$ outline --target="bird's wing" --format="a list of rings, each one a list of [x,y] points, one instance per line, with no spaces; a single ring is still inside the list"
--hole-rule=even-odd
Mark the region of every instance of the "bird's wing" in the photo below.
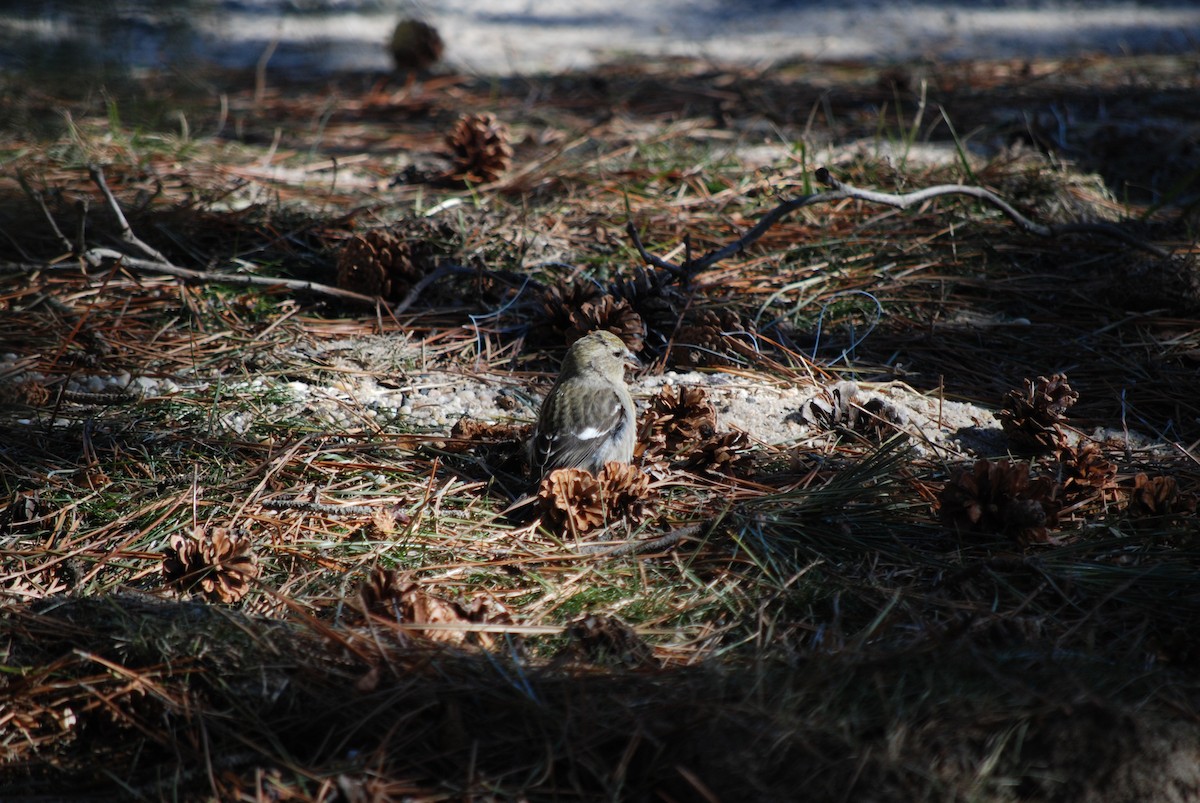
[[[581,467],[588,464],[607,441],[619,435],[622,429],[633,425],[618,390],[608,385],[589,388],[577,397],[579,426],[563,426],[562,417],[553,409],[545,410],[535,439],[533,458],[534,464],[540,474],[555,468]],[[549,400],[551,409],[563,395],[561,390]]]

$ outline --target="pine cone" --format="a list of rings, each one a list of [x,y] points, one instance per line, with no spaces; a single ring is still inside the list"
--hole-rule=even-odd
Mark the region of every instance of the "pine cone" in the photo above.
[[[527,468],[526,447],[532,436],[532,425],[518,425],[507,423],[488,423],[464,417],[457,422],[452,429],[449,438],[430,441],[431,447],[455,454],[473,454],[478,460],[477,466],[488,476],[507,473],[517,475],[523,474]]]
[[[702,440],[713,436],[716,426],[716,415],[714,407],[707,401],[705,391],[700,388],[679,388],[666,384],[651,401],[643,418],[639,442],[648,443],[647,451],[663,451],[673,455],[682,448],[692,448]]]
[[[731,365],[733,361],[727,356],[735,342],[730,333],[753,332],[753,326],[743,321],[737,313],[731,310],[716,310],[706,309],[694,313],[675,333],[672,351],[674,364],[686,367]]]
[[[508,141],[509,137],[507,126],[497,120],[492,113],[467,114],[459,118],[451,132],[447,135],[446,142],[451,151],[455,166],[453,178],[474,183],[489,183],[497,180],[511,165],[513,151]]]
[[[907,423],[907,414],[903,408],[879,396],[872,396],[863,401],[853,409],[853,414],[848,423],[853,430],[880,440],[885,439]]]
[[[547,286],[542,292],[540,300],[540,319],[536,325],[548,342],[565,342],[575,325],[575,317],[585,304],[592,303],[601,298],[601,291],[590,281],[578,281],[568,284],[558,284]]]
[[[466,606],[459,602],[433,593],[412,579],[411,573],[376,567],[359,589],[359,604],[362,612],[412,624],[455,624],[508,621],[507,611],[478,597]],[[446,642],[455,644],[489,642],[490,638],[482,634],[476,634],[466,628],[431,628],[413,631],[432,641]]]
[[[630,278],[614,282],[608,291],[617,299],[625,299],[645,323],[650,346],[658,354],[666,345],[678,325],[681,311],[686,307],[687,299],[674,283],[674,277],[664,272],[651,271],[638,267]]]
[[[172,536],[169,547],[164,554],[162,571],[165,582],[184,592],[201,592],[207,599],[229,603],[237,602],[248,592],[251,581],[258,576],[259,571],[249,538],[233,534],[228,528],[216,527],[207,533],[198,526],[190,536],[178,533]]]
[[[36,407],[44,405],[51,398],[51,392],[44,382],[29,377],[13,383],[0,383],[0,404],[11,404]]]
[[[622,518],[634,523],[644,521],[651,511],[651,503],[657,500],[657,493],[650,488],[649,478],[636,467],[630,464],[612,461],[605,464],[597,476],[601,489],[601,496],[607,509],[607,518],[612,521]]]
[[[996,461],[979,460],[971,468],[961,468],[946,485],[939,497],[941,518],[946,524],[959,531],[1005,533],[1023,546],[1053,541],[1047,529],[1055,524],[1061,506],[1056,497],[1060,487],[1047,477],[1031,479],[1029,463],[1013,463],[1007,460]]]
[[[1193,494],[1181,492],[1174,477],[1162,475],[1151,477],[1139,472],[1134,479],[1134,488],[1131,494],[1127,508],[1130,514],[1138,517],[1184,515],[1195,514],[1197,507],[1197,497]]]
[[[578,652],[593,663],[609,665],[615,664],[633,668],[649,664],[653,658],[653,649],[629,626],[613,616],[605,615],[586,614],[568,625],[566,633],[572,640]]]
[[[375,229],[353,237],[342,247],[337,263],[337,287],[370,296],[378,296],[392,302],[401,300],[409,288],[424,272],[422,268],[414,264],[412,243],[386,230]]]
[[[451,452],[462,453],[470,451],[478,446],[490,446],[523,443],[529,439],[532,428],[528,425],[521,426],[503,423],[491,423],[465,417],[458,420],[451,429],[450,440],[437,442],[438,447]]]
[[[642,350],[646,330],[642,319],[630,306],[626,300],[605,295],[594,301],[584,302],[577,311],[571,312],[569,316],[571,324],[566,333],[566,344],[569,345],[592,331],[607,330],[617,335],[631,351],[637,352]]]
[[[649,479],[635,467],[625,463],[609,462],[604,465],[598,475],[594,476],[582,469],[557,469],[542,479],[538,494],[539,506],[544,522],[553,529],[581,535],[616,521],[638,522],[645,518],[656,495],[649,487]]]
[[[43,500],[39,491],[15,491],[9,495],[0,511],[0,535],[8,535],[19,532],[39,529],[42,525],[40,520],[51,512],[51,507]]]
[[[840,381],[831,386],[822,388],[819,393],[804,402],[800,410],[800,420],[807,424],[828,430],[844,427],[852,431],[880,440],[890,436],[907,422],[907,415],[904,409],[878,396],[870,396],[861,392],[856,383],[849,381]]]
[[[699,447],[690,453],[685,464],[685,469],[711,475],[724,475],[729,476],[746,473],[753,460],[748,452],[749,440],[743,432],[727,432],[706,439]]]
[[[1035,380],[1025,379],[1025,390],[1012,390],[1005,397],[998,415],[1003,429],[1013,445],[1020,449],[1035,452],[1046,451],[1058,447],[1063,438],[1059,425],[1066,423],[1065,411],[1078,401],[1079,394],[1071,389],[1064,374],[1055,374],[1050,379],[1040,376]]]
[[[412,517],[401,503],[389,505],[382,505],[375,508],[368,522],[361,531],[362,537],[375,541],[386,540],[396,540],[397,534],[412,524]]]
[[[436,28],[420,20],[412,19],[401,19],[396,25],[389,43],[389,48],[396,70],[401,72],[425,70],[440,60],[444,50],[444,43]]]
[[[819,392],[802,404],[799,413],[800,420],[804,423],[825,430],[831,430],[842,424],[848,419],[853,401],[858,393],[858,385],[850,381],[840,381],[830,386],[822,387]]]
[[[1058,457],[1062,470],[1064,494],[1070,497],[1083,497],[1102,492],[1113,487],[1116,474],[1116,466],[1106,458],[1101,448],[1096,443],[1088,441],[1075,448],[1065,445],[1059,449]]]
[[[55,563],[48,566],[38,566],[21,561],[20,566],[14,561],[6,564],[5,573],[0,575],[0,597],[19,597],[26,601],[42,598],[71,591],[75,587],[77,580],[75,573],[61,563]]]
[[[359,588],[359,603],[363,612],[392,618],[398,621],[405,621],[401,604],[405,594],[416,587],[416,583],[412,581],[409,573],[375,567]]]
[[[544,522],[553,529],[579,535],[603,526],[606,512],[599,482],[591,473],[582,469],[567,468],[555,470],[542,479],[538,492],[539,508]]]

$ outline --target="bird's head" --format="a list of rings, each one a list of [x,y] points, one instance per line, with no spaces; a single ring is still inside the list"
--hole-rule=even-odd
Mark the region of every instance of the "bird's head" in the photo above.
[[[632,353],[618,336],[607,330],[596,330],[575,341],[568,351],[563,363],[563,373],[577,373],[581,371],[596,371],[616,381],[623,380],[626,365],[637,368],[641,365],[637,357]]]

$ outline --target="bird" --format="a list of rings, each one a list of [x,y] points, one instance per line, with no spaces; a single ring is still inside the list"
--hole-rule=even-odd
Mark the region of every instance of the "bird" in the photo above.
[[[534,475],[539,479],[558,468],[582,468],[595,475],[608,461],[631,463],[636,441],[636,414],[633,401],[625,381],[626,364],[640,365],[637,359],[618,336],[607,330],[597,330],[584,336],[573,343],[564,358],[558,378],[542,404],[533,436],[529,444],[529,456]]]

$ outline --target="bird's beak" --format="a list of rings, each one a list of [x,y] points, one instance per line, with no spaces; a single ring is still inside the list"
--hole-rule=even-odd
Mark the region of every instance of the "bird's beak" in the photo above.
[[[631,350],[626,349],[626,363],[632,370],[639,370],[644,367],[643,363],[640,360]]]

